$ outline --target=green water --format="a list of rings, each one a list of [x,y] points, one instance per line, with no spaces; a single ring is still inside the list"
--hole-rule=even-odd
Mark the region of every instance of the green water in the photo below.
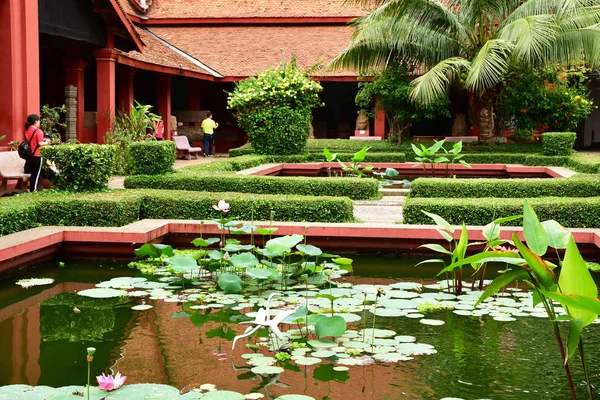
[[[130,307],[141,302],[138,298],[129,301],[85,299],[70,293],[114,277],[135,275],[136,271],[117,263],[67,262],[66,268],[58,268],[55,262],[6,277],[0,284],[0,385],[17,384],[60,386],[86,383],[86,346],[97,347],[91,373],[120,371],[129,378],[127,383],[151,382],[169,384],[179,388],[196,383],[215,383],[218,388],[246,393],[258,390],[271,399],[286,393],[304,394],[320,399],[440,399],[446,397],[469,399],[539,399],[560,400],[570,398],[556,343],[548,320],[530,317],[520,318],[515,322],[497,322],[488,317],[475,318],[456,315],[450,311],[428,314],[427,318],[444,320],[447,324],[440,326],[426,326],[413,319],[377,317],[377,328],[393,329],[400,335],[414,335],[418,342],[432,344],[438,352],[434,355],[418,356],[410,362],[353,367],[347,372],[333,372],[333,364],[326,361],[315,366],[301,367],[290,363],[276,382],[253,374],[240,356],[248,350],[240,346],[231,352],[231,339],[242,330],[235,320],[239,312],[227,309],[217,312],[186,310],[181,304],[149,301],[155,308],[145,311],[132,311]],[[353,257],[355,269],[354,283],[388,284],[402,279],[429,283],[437,270],[436,266],[412,268],[418,259],[397,257]],[[600,383],[600,325],[590,325],[584,334],[593,383]],[[23,289],[13,283],[17,280],[31,277],[55,278],[54,285]],[[587,398],[579,359],[574,357],[572,369],[579,397]],[[367,325],[373,318],[368,313]]]

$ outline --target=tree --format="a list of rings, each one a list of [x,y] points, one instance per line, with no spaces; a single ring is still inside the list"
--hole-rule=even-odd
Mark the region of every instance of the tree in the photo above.
[[[355,101],[361,112],[365,112],[369,116],[373,117],[377,108],[383,108],[390,128],[389,139],[396,135],[398,145],[400,145],[402,138],[407,135],[413,122],[425,119],[431,119],[441,116],[451,116],[448,107],[450,102],[447,96],[442,97],[429,104],[417,104],[411,101],[410,96],[412,90],[408,74],[411,69],[402,63],[392,63],[375,75],[373,81],[359,82],[359,90],[356,96]]]
[[[375,0],[378,8],[365,16],[354,21],[355,31],[350,45],[331,62],[333,68],[352,68],[364,71],[374,67],[381,68],[399,60],[417,65],[426,72],[412,82],[413,88],[411,98],[419,104],[429,104],[448,93],[452,85],[462,86],[472,94],[480,98],[480,134],[483,142],[493,141],[493,102],[499,86],[510,66],[517,63],[529,69],[536,69],[555,64],[568,65],[583,62],[589,66],[597,66],[600,60],[600,30],[596,25],[600,23],[600,0],[451,0],[447,1],[429,0]],[[371,0],[355,0],[367,4],[372,4]]]

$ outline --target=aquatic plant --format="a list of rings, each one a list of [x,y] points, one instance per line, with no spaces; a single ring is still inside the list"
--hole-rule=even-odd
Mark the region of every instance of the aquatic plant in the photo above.
[[[483,263],[491,261],[502,261],[517,267],[506,271],[488,286],[475,305],[476,306],[512,282],[522,280],[534,290],[533,306],[542,304],[550,320],[566,373],[572,399],[576,399],[575,388],[573,383],[569,366],[569,360],[578,349],[590,397],[593,398],[593,390],[583,348],[582,332],[584,327],[594,322],[600,313],[600,300],[598,300],[598,289],[578,249],[572,234],[554,220],[540,222],[535,212],[527,200],[524,204],[523,217],[523,234],[525,243],[514,233],[512,238],[518,253],[511,251],[489,251],[477,254],[454,263],[447,268],[452,268],[471,263]],[[555,265],[543,259],[550,247],[554,248],[561,268],[560,277],[556,278]],[[569,332],[565,347],[557,322],[565,320],[569,321]],[[560,303],[566,312],[566,316],[559,316],[553,301]],[[565,250],[562,261],[558,250]]]
[[[90,387],[91,367],[91,363],[93,360],[93,356],[96,350],[94,347],[88,347],[87,350],[87,357],[86,357],[88,365],[87,372],[87,396],[88,400],[90,399]]]
[[[368,165],[363,167],[361,163],[363,162],[366,157],[367,152],[371,147],[364,146],[362,149],[355,153],[351,160],[347,165],[342,162],[338,160],[338,161],[343,171],[345,171],[348,176],[354,176],[363,177],[368,176],[364,173],[370,173],[373,169],[373,165]]]

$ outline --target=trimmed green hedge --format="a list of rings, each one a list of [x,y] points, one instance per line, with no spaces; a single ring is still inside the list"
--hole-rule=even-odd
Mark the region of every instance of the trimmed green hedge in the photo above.
[[[568,161],[569,157],[565,156],[545,156],[540,154],[498,153],[479,153],[475,154],[465,154],[463,160],[471,164],[520,164],[528,166],[560,166],[565,165]]]
[[[0,236],[40,226],[122,226],[144,218],[171,219],[205,219],[220,218],[223,214],[212,209],[212,205],[223,199],[230,203],[231,207],[230,215],[241,220],[250,220],[254,214],[254,220],[268,220],[273,209],[276,221],[319,222],[353,222],[353,203],[348,197],[326,197],[271,195],[258,195],[250,196],[246,194],[232,193],[187,192],[163,190],[115,190],[94,194],[67,194],[55,191],[45,191],[33,194],[23,194],[0,199]]]
[[[368,141],[339,139],[315,139],[307,141],[306,152],[320,154],[321,158],[318,160],[323,160],[325,156],[322,156],[324,147],[326,147],[333,153],[355,153],[362,149],[365,145],[370,148],[367,157],[371,154],[379,152],[390,153],[401,153],[406,152],[404,148],[389,145],[387,141]],[[229,150],[229,157],[237,157],[252,154],[256,154],[249,143],[240,147]]]
[[[495,153],[508,153],[531,154],[541,154],[543,150],[542,146],[540,142],[512,143],[498,143],[486,144],[482,142],[471,142],[467,143],[463,142],[462,154]],[[422,144],[427,147],[433,145],[434,141],[406,141],[401,144],[400,150],[410,155],[411,158],[416,156],[413,151],[411,145],[412,144],[419,146]],[[449,142],[444,145],[445,148],[450,149],[454,143]]]
[[[582,173],[588,173],[595,174],[600,173],[600,157],[594,154],[576,153],[567,160],[565,166],[575,171]]]
[[[147,190],[142,192],[144,197],[141,213],[141,218],[168,219],[203,219],[220,218],[223,214],[212,209],[212,205],[223,199],[230,204],[230,215],[240,220],[250,220],[254,215],[254,220],[267,221],[272,210],[276,221],[317,222],[354,222],[353,209],[353,203],[349,198],[273,195],[256,195],[252,197],[246,194],[234,193],[213,193]]]
[[[497,218],[521,214],[524,200],[519,198],[462,198],[458,199],[436,198],[409,198],[403,209],[404,223],[409,224],[430,225],[434,222],[422,212],[422,210],[440,215],[452,224],[459,225],[464,222],[468,225],[485,225]],[[564,226],[570,228],[600,228],[600,197],[578,198],[544,197],[531,199],[530,203],[541,220],[555,220]],[[513,221],[513,225],[519,225],[522,221]]]
[[[43,156],[54,163],[59,172],[52,177],[52,181],[59,190],[80,191],[95,191],[105,189],[113,172],[115,153],[115,147],[111,145],[87,144],[60,144],[62,145],[40,147]]]
[[[129,145],[127,149],[129,154],[130,166],[130,173],[133,175],[148,175],[163,174],[172,172],[172,168],[176,160],[176,143],[167,139],[166,141],[151,141],[135,142]]]
[[[141,188],[215,192],[226,192],[224,191],[243,193],[304,195],[317,196],[346,196],[352,199],[358,200],[375,199],[379,198],[378,183],[376,179],[346,178],[327,178],[283,177],[259,176],[211,176],[177,173],[163,176],[131,176],[126,178],[124,184],[127,189],[137,189]]]
[[[463,179],[423,178],[417,179],[411,184],[410,197],[435,198],[482,198],[486,197],[507,198],[526,198],[550,196],[573,197],[587,197],[600,196],[600,177],[585,178],[580,176],[571,178],[561,178],[553,179],[549,178],[517,179]]]
[[[567,156],[573,154],[573,147],[575,143],[576,137],[576,133],[572,132],[546,132],[542,134],[543,154],[548,156],[563,155]]]

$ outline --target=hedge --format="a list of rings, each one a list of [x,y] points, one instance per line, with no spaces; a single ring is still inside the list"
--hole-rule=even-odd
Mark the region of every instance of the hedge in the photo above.
[[[497,218],[521,214],[524,200],[520,198],[462,198],[458,199],[436,198],[409,198],[404,206],[403,211],[403,221],[407,224],[420,224],[430,225],[434,222],[422,212],[422,210],[440,215],[453,225],[459,225],[464,222],[468,225],[485,225]],[[530,203],[542,221],[552,219],[569,228],[600,228],[600,197],[578,198],[544,197],[542,198],[531,198]],[[511,223],[518,226],[522,222],[518,220]]]
[[[546,132],[542,134],[543,154],[548,156],[561,155],[571,155],[573,152],[573,147],[575,143],[576,137],[576,133],[572,132]]]
[[[122,226],[144,218],[171,219],[205,219],[222,217],[222,213],[213,210],[212,205],[223,199],[231,204],[231,216],[242,220],[250,220],[254,214],[254,220],[268,220],[272,209],[277,221],[338,222],[353,222],[353,202],[345,197],[316,197],[306,196],[260,195],[250,196],[246,194],[230,193],[187,192],[163,190],[115,190],[96,194],[67,194],[56,191],[45,191],[33,194],[23,194],[0,199],[0,236],[40,226]]]
[[[365,145],[370,148],[368,154],[380,152],[391,153],[401,153],[405,152],[405,149],[395,146],[390,146],[387,141],[367,141],[340,139],[313,139],[307,141],[306,152],[311,153],[322,154],[324,146],[326,147],[333,153],[355,153],[362,149]],[[245,155],[254,154],[255,152],[249,143],[248,143],[240,147],[229,150],[229,157],[237,157]]]
[[[411,184],[410,197],[437,198],[483,198],[487,197],[506,198],[526,198],[550,196],[575,197],[587,197],[600,196],[600,177],[575,177],[571,178],[562,178],[496,179],[465,179],[419,178]]]
[[[495,153],[508,153],[531,154],[541,154],[543,150],[542,146],[540,142],[527,143],[500,143],[486,144],[482,142],[471,142],[467,143],[463,142],[462,154]],[[411,158],[416,156],[412,149],[411,144],[415,144],[419,147],[422,144],[427,147],[433,145],[434,141],[407,141],[402,143],[399,149],[404,152],[410,155]],[[447,149],[450,149],[454,143],[448,142],[443,146]]]
[[[280,221],[311,222],[354,222],[353,209],[353,203],[349,198],[273,195],[260,195],[250,196],[246,194],[234,193],[215,193],[145,190],[141,213],[141,218],[168,219],[203,219],[220,218],[223,214],[213,210],[212,205],[222,198],[230,204],[230,215],[240,220],[250,220],[254,215],[254,220],[267,221],[273,211],[275,220]]]
[[[115,147],[111,145],[87,144],[63,144],[54,146],[45,146],[41,148],[42,156],[54,163],[59,172],[52,177],[52,181],[59,190],[80,191],[95,191],[105,189],[113,172],[115,153]]]
[[[195,175],[183,173],[161,176],[130,176],[125,179],[124,186],[129,189],[137,189],[141,188],[216,192],[221,192],[225,191],[243,193],[304,195],[317,196],[346,196],[352,199],[358,200],[375,199],[379,198],[379,185],[377,180],[373,179],[349,178],[329,178],[283,177],[261,176],[215,176]]]
[[[546,156],[539,154],[511,153],[478,153],[474,154],[465,154],[463,160],[471,164],[520,164],[528,166],[560,166],[565,165],[568,161],[569,157],[565,156]]]
[[[567,163],[566,161],[565,166],[575,171],[582,173],[589,173],[593,174],[600,173],[600,158],[598,155],[594,154],[577,153],[572,156],[568,158]]]
[[[129,145],[127,149],[129,154],[130,166],[130,173],[133,175],[148,175],[163,174],[172,172],[172,168],[176,160],[176,143],[167,139],[166,141],[151,141],[135,142]]]

